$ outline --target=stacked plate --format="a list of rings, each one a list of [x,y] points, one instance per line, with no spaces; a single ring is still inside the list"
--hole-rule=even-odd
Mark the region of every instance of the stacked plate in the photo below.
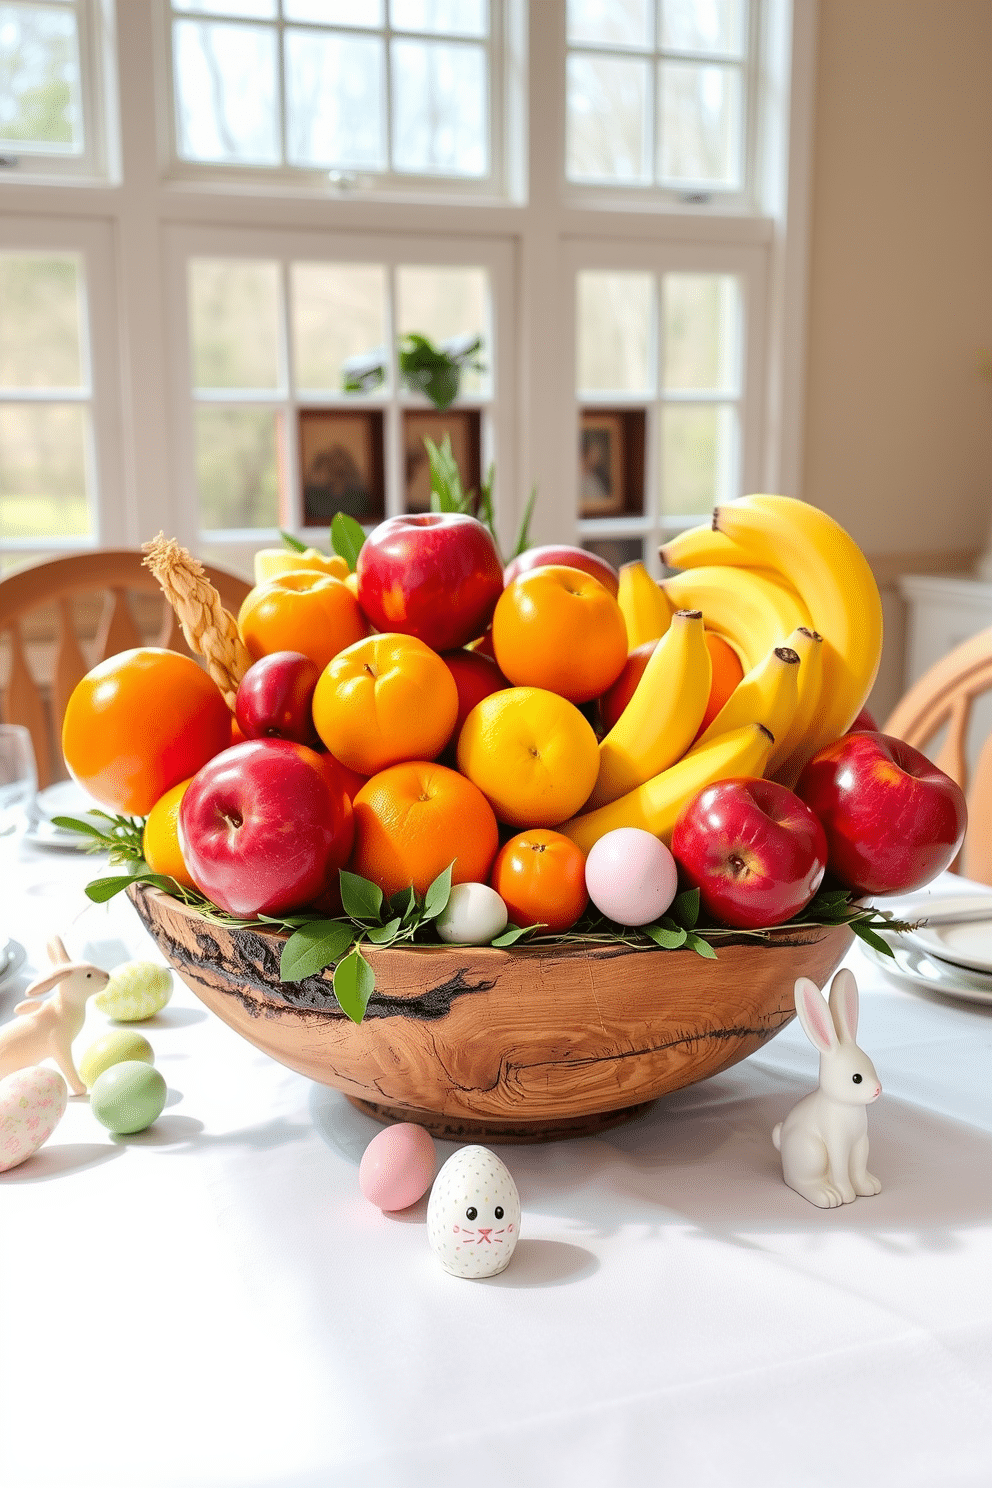
[[[26,841],[36,847],[73,851],[88,851],[90,838],[56,826],[52,820],[55,815],[86,819],[97,804],[73,781],[61,781],[41,791],[36,798],[36,812],[25,836]],[[97,824],[107,825],[98,818],[89,818]]]
[[[928,919],[914,930],[887,934],[885,938],[892,948],[894,960],[863,947],[874,962],[886,973],[900,980],[960,999],[992,1004],[992,899],[974,895],[934,896],[914,909],[902,909],[901,917]]]

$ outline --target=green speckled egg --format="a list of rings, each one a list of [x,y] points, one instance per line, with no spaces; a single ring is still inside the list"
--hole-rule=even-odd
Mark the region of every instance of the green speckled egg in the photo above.
[[[134,1030],[123,1030],[107,1033],[92,1043],[78,1062],[78,1072],[87,1089],[91,1089],[97,1078],[110,1067],[123,1061],[137,1061],[149,1064],[154,1064],[154,1054],[151,1044],[142,1034]]]
[[[96,1007],[106,1015],[118,1021],[127,1022],[139,1021],[149,1018],[162,1009],[170,999],[172,991],[172,973],[168,968],[152,961],[129,961],[111,971],[107,986],[92,999]]]
[[[131,1060],[114,1064],[97,1077],[90,1094],[90,1106],[93,1114],[109,1131],[120,1135],[133,1134],[144,1130],[156,1120],[164,1108],[167,1095],[166,1082],[159,1071],[144,1062]]]

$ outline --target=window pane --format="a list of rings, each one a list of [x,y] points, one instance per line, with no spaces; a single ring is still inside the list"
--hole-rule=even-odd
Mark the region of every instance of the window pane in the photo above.
[[[277,16],[278,0],[173,0],[173,8],[178,11],[219,14],[252,19],[271,19]]]
[[[393,163],[396,171],[482,176],[488,172],[488,97],[485,50],[478,46],[398,41],[391,43],[393,106]]]
[[[0,538],[55,536],[85,536],[91,533],[87,480],[89,432],[89,410],[79,405],[38,404],[0,405]]]
[[[276,527],[280,524],[277,442],[277,415],[273,410],[223,409],[200,407],[195,410],[196,474],[200,500],[201,529],[208,531],[227,528]]]
[[[383,366],[388,367],[386,349],[386,283],[384,267],[375,265],[322,264],[295,263],[292,268],[294,371],[297,388],[308,390],[341,391],[343,379],[342,366],[346,359],[381,352]]]
[[[736,461],[736,414],[732,408],[721,406],[670,406],[662,408],[661,512],[671,515],[707,515],[717,503],[729,500],[733,496]]]
[[[282,385],[279,370],[279,272],[276,263],[235,260],[192,260],[189,265],[190,329],[194,387],[201,388],[245,388],[274,389]]]
[[[664,280],[664,384],[667,389],[737,392],[740,369],[740,299],[738,282],[730,275],[669,274]]]
[[[288,30],[285,35],[287,123],[287,155],[292,164],[308,166],[341,166],[380,169],[385,165],[384,122],[384,43],[377,38],[343,37],[316,32]]]
[[[177,146],[180,156],[192,160],[249,164],[275,164],[280,156],[276,98],[276,42],[274,29],[182,21],[174,25],[174,57],[177,123]]]
[[[483,36],[488,33],[488,7],[485,0],[392,0],[390,20],[393,27],[398,30],[442,33],[452,35]]]
[[[83,121],[80,88],[80,68],[76,16],[70,11],[15,4],[0,4],[0,138],[29,151],[77,155],[83,148]]]
[[[80,387],[84,383],[80,337],[79,264],[72,256],[57,256],[0,254],[0,386],[9,388],[46,387]]]
[[[567,0],[567,32],[568,42],[640,47],[651,46],[653,0]]]
[[[744,12],[743,0],[661,0],[661,44],[664,48],[680,51],[695,51],[739,57],[743,50]]]
[[[577,391],[582,392],[652,392],[654,381],[652,374],[654,277],[648,273],[585,271],[578,275],[577,298]]]
[[[661,180],[735,188],[740,183],[741,79],[737,68],[663,62],[660,66],[659,84],[661,100],[659,131],[659,155]]]
[[[288,20],[305,21],[343,26],[380,26],[383,22],[383,0],[283,0],[283,15]]]
[[[479,336],[483,338],[481,358],[487,370],[481,372],[468,370],[462,374],[460,389],[463,394],[476,395],[487,391],[491,384],[492,350],[490,329],[488,273],[483,268],[404,266],[397,270],[397,329],[400,336],[415,332],[425,335],[435,343]]]
[[[647,63],[586,55],[573,55],[568,58],[567,81],[567,175],[572,180],[639,182],[649,179],[649,67]]]

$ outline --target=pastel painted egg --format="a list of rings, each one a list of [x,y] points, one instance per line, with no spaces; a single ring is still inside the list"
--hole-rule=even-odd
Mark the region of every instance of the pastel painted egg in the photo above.
[[[624,826],[607,833],[594,844],[586,859],[586,887],[591,900],[602,914],[622,925],[639,926],[653,922],[668,909],[677,892],[678,880],[677,866],[671,852],[659,839],[643,829]]]
[[[431,1185],[436,1167],[436,1158],[433,1140],[424,1128],[412,1123],[399,1123],[385,1128],[374,1137],[365,1150],[359,1168],[359,1185],[364,1196],[381,1210],[390,1212],[405,1209],[418,1201]]]
[[[498,1274],[508,1265],[519,1236],[521,1218],[519,1195],[512,1176],[500,1157],[480,1145],[469,1145],[455,1152],[442,1166],[433,1185],[427,1211],[428,1243],[445,1270],[454,1275],[472,1279]]]
[[[435,922],[439,937],[448,944],[475,945],[487,944],[506,929],[508,918],[506,906],[499,894],[487,884],[472,882],[453,885],[446,908]]]
[[[33,1066],[16,1071],[0,1081],[0,1173],[24,1162],[36,1152],[51,1135],[64,1113],[68,1097],[67,1085],[61,1074],[44,1066]]]
[[[97,1120],[114,1134],[127,1135],[143,1131],[156,1120],[164,1108],[167,1096],[167,1085],[161,1073],[152,1066],[141,1061],[124,1061],[113,1065],[97,1077],[90,1094],[90,1108]]]
[[[78,1072],[87,1089],[91,1089],[97,1078],[112,1065],[125,1061],[137,1061],[154,1064],[154,1054],[151,1044],[143,1035],[135,1030],[116,1030],[103,1035],[92,1043],[77,1062]]]
[[[92,999],[96,1007],[107,1016],[122,1022],[140,1021],[151,1017],[167,1004],[172,994],[172,972],[157,962],[145,961],[130,961],[119,966],[110,973],[107,986]]]

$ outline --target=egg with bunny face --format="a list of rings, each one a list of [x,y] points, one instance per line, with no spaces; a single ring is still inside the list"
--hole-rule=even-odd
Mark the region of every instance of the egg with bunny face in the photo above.
[[[520,1202],[515,1182],[502,1160],[483,1146],[473,1145],[462,1148],[445,1162],[434,1181],[427,1210],[428,1242],[444,1269],[454,1276],[479,1279],[497,1274],[507,1267],[520,1234]]]

